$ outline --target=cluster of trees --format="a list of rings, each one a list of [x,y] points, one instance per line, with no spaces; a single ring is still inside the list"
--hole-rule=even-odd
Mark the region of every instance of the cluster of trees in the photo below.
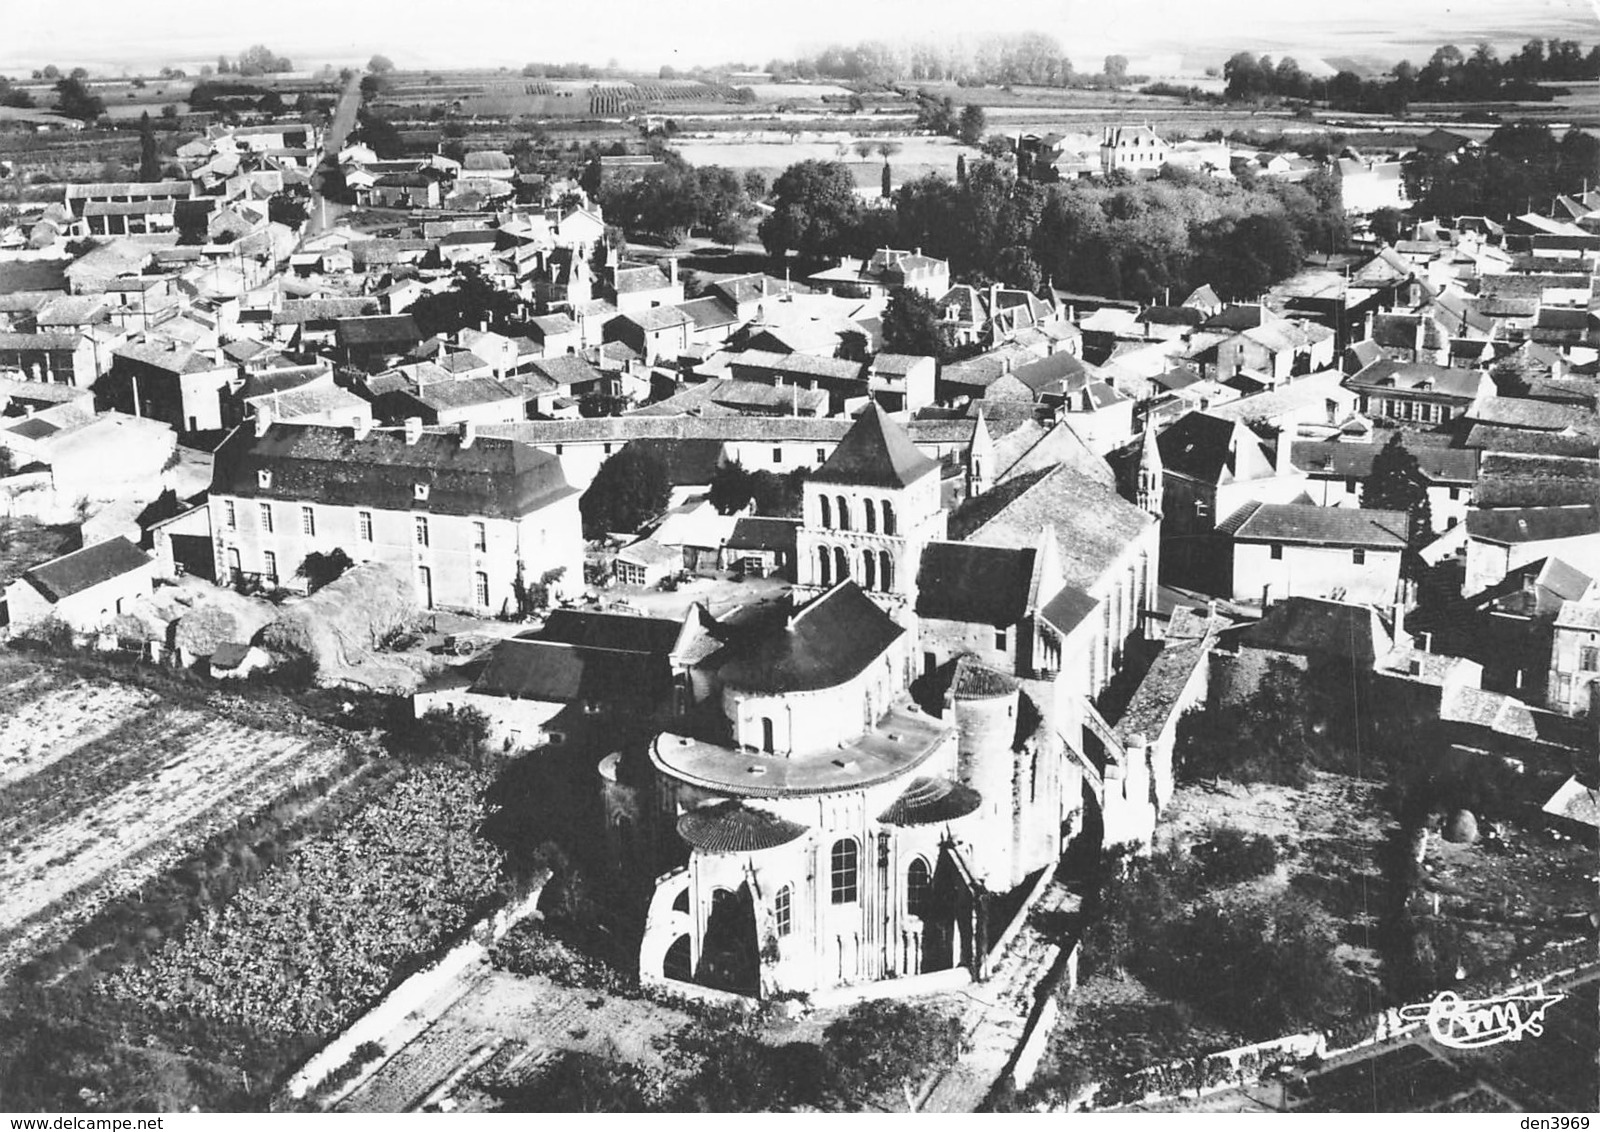
[[[235,74],[247,77],[293,71],[295,67],[289,58],[276,54],[268,47],[258,44],[250,47],[241,52],[236,61],[220,55],[215,68],[217,75]]]
[[[935,97],[924,89],[917,93],[917,110],[916,128],[937,134],[958,137],[964,144],[976,146],[983,140],[987,121],[985,110],[980,105],[968,104],[958,114],[951,96]]]
[[[1371,473],[1362,490],[1360,503],[1363,508],[1406,512],[1409,518],[1408,544],[1414,551],[1433,538],[1433,524],[1427,482],[1421,473],[1418,459],[1404,446],[1403,433],[1396,431],[1374,459]]]
[[[464,264],[457,271],[451,289],[421,296],[407,309],[424,335],[452,334],[465,328],[474,327],[487,318],[492,325],[503,325],[517,313],[519,306],[517,296],[494,286],[475,264]]]
[[[819,1042],[796,1040],[776,1045],[759,1021],[738,1017],[700,1018],[661,1044],[667,1073],[649,1073],[634,1066],[588,1054],[567,1054],[553,1072],[541,1074],[528,1084],[498,1091],[503,1112],[851,1112],[903,1105],[905,1092],[916,1093],[931,1074],[953,1062],[964,1046],[959,1019],[932,1005],[884,1000],[858,1004],[827,1026]]]
[[[105,109],[104,99],[93,93],[84,79],[75,74],[57,81],[55,85],[57,110],[62,115],[88,122],[99,118]]]
[[[1292,57],[1278,60],[1239,51],[1224,65],[1228,100],[1262,101],[1276,98],[1307,101],[1326,101],[1332,109],[1403,114],[1413,101],[1434,102],[1500,100],[1549,101],[1557,92],[1538,83],[1600,79],[1600,44],[1585,54],[1581,45],[1574,40],[1530,40],[1519,53],[1502,61],[1491,44],[1482,42],[1468,54],[1455,45],[1440,46],[1420,70],[1408,61],[1399,62],[1388,77],[1371,79],[1344,70],[1328,80],[1306,74]]]
[[[601,538],[612,532],[631,533],[664,512],[670,496],[670,482],[666,462],[652,446],[628,444],[602,464],[579,502],[584,535],[588,539]]]
[[[1175,998],[1227,1023],[1248,1037],[1271,1037],[1296,1027],[1321,1023],[1343,1011],[1349,995],[1334,953],[1339,941],[1335,923],[1318,904],[1294,892],[1240,895],[1205,891],[1215,882],[1231,883],[1233,877],[1207,877],[1204,865],[1173,851],[1128,864],[1114,858],[1088,904],[1090,925],[1084,936],[1081,974],[1132,971]],[[1247,877],[1254,868],[1238,870]]]
[[[1573,128],[1558,140],[1546,127],[1529,124],[1513,124],[1500,127],[1481,148],[1453,155],[1418,150],[1407,158],[1401,169],[1417,214],[1441,216],[1480,215],[1503,217],[1517,215],[1547,203],[1557,194],[1581,192],[1600,167],[1600,139]]]
[[[0,75],[0,106],[28,109],[35,106],[36,102],[29,92],[14,85],[8,77]]]
[[[884,85],[905,81],[941,81],[977,85],[1031,85],[1066,86],[1074,81],[1073,67],[1056,38],[1035,31],[1009,35],[995,35],[949,43],[893,46],[874,40],[851,45],[832,45],[815,56],[788,60],[773,59],[766,67],[779,81],[824,79]]]
[[[532,62],[522,67],[521,74],[524,78],[558,80],[583,80],[610,77],[611,71],[607,68],[597,68],[587,63],[548,63]]]
[[[797,468],[784,475],[763,469],[747,471],[737,460],[720,466],[710,484],[709,500],[720,514],[730,515],[754,503],[754,514],[790,518],[801,518],[804,484],[809,475],[809,469]]]
[[[193,85],[188,100],[191,110],[203,111],[253,110],[269,114],[282,114],[287,108],[279,92],[263,87],[239,82],[220,82],[200,80]]]
[[[637,179],[617,179],[599,184],[598,198],[608,220],[632,234],[648,233],[674,246],[698,229],[720,243],[734,245],[749,238],[755,211],[748,178],[735,171],[719,166],[691,166],[670,149],[662,152],[662,163]]]
[[[1226,183],[1167,168],[1156,181],[1136,182],[1124,176],[1046,185],[1018,180],[1008,167],[989,161],[974,162],[958,182],[932,174],[905,184],[894,196],[894,210],[862,209],[848,168],[835,162],[805,161],[792,166],[774,182],[771,200],[775,210],[759,227],[768,253],[818,261],[887,246],[923,248],[926,254],[949,260],[954,276],[981,286],[992,280],[1035,291],[1048,279],[1075,290],[1147,300],[1169,287],[1177,291],[1210,282],[1225,298],[1255,295],[1299,268],[1306,250],[1341,245],[1346,231],[1337,177],[1321,171],[1296,184],[1263,179],[1253,184]]]

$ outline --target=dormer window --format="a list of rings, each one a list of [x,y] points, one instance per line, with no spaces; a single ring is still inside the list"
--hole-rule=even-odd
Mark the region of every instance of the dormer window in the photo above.
[[[272,474],[270,470],[258,470],[258,488],[267,489],[272,486]]]
[[[414,486],[414,499],[419,502],[424,502],[428,500],[429,496],[429,485],[424,483],[416,483]]]

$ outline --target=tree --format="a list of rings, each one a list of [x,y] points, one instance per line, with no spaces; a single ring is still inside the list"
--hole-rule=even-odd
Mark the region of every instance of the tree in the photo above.
[[[967,180],[967,167],[964,153],[958,153],[956,167],[956,178],[958,184],[965,184]]]
[[[1105,56],[1103,67],[1103,72],[1110,85],[1114,87],[1122,85],[1126,80],[1127,76],[1128,60],[1126,56],[1114,54]]]
[[[55,85],[58,112],[67,117],[78,119],[86,122],[95,120],[105,112],[104,100],[93,94],[81,78],[70,77],[59,80]]]
[[[891,167],[886,161],[882,168],[881,175],[881,179],[880,194],[882,198],[887,199],[893,195],[892,174]]]
[[[808,160],[790,166],[772,185],[774,212],[760,223],[759,236],[769,254],[782,257],[792,250],[805,259],[820,260],[842,254],[860,208],[855,193],[854,177],[842,163]]]
[[[1427,484],[1421,473],[1418,460],[1404,445],[1401,433],[1395,432],[1374,458],[1371,472],[1361,492],[1361,508],[1402,511],[1409,517],[1408,545],[1415,550],[1432,538],[1432,519]]]
[[[579,502],[585,538],[600,538],[611,532],[630,533],[663,512],[670,496],[668,470],[661,456],[649,446],[629,444],[604,462]]]
[[[61,71],[56,65],[52,64],[46,66],[40,71],[35,73],[36,78],[53,81],[61,78]]]
[[[961,112],[957,132],[958,139],[965,145],[976,146],[982,141],[986,127],[986,113],[982,107],[969,104]]]
[[[155,182],[163,179],[158,148],[149,113],[144,111],[140,120],[140,160],[139,179],[143,182]]]
[[[939,323],[939,311],[933,299],[911,288],[902,288],[890,296],[882,318],[883,347],[885,352],[936,357],[944,361],[949,355],[950,347],[949,337]]]
[[[312,552],[307,554],[297,571],[297,575],[306,579],[310,591],[315,592],[338,578],[353,565],[351,558],[341,547],[327,552]]]
[[[367,70],[376,73],[383,74],[395,70],[395,65],[387,56],[380,54],[373,54],[367,65]]]

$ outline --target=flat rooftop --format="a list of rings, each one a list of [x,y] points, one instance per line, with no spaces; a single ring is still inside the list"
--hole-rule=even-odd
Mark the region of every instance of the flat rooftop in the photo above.
[[[737,797],[766,797],[828,793],[868,787],[896,778],[925,762],[955,731],[951,725],[931,717],[906,700],[890,709],[874,727],[848,743],[792,757],[732,748],[672,733],[660,734],[651,749],[651,761],[660,772],[674,779],[721,794]]]

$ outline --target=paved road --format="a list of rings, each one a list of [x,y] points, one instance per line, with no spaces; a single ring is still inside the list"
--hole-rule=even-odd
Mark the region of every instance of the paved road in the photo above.
[[[357,112],[361,104],[360,85],[363,72],[357,71],[350,79],[341,95],[324,136],[321,161],[336,159],[355,123]],[[325,199],[322,194],[323,170],[320,163],[312,178],[312,197],[308,221],[302,230],[302,240],[316,235],[336,223],[346,210],[346,205]]]

